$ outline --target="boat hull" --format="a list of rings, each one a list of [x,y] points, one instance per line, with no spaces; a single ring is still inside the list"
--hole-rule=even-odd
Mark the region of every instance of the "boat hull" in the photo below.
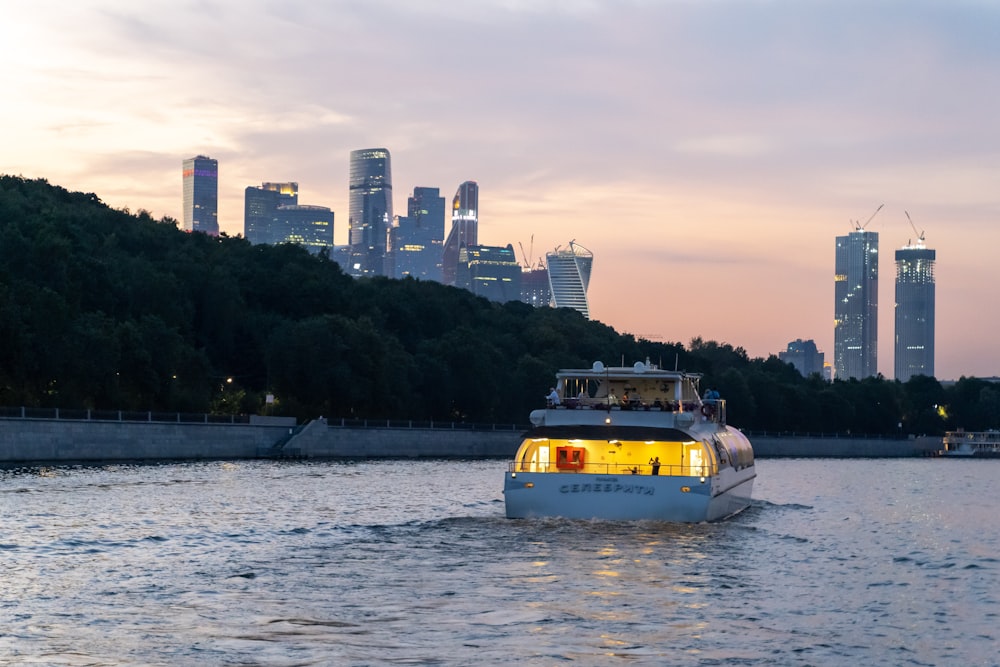
[[[652,520],[675,522],[708,522],[724,519],[737,513],[749,506],[755,473],[753,467],[712,478],[670,476],[508,472],[505,478],[504,492],[507,518],[560,517],[573,519]]]

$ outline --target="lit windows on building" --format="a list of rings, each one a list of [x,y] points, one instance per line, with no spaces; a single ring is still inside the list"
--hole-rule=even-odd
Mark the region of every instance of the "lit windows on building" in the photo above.
[[[878,234],[860,228],[848,235],[836,238],[835,276],[834,353],[834,364],[835,374],[838,379],[859,378],[877,375],[878,287]]]
[[[201,232],[214,236],[219,236],[218,207],[218,161],[209,157],[201,155],[183,160],[182,167],[183,205],[183,230],[191,232]]]

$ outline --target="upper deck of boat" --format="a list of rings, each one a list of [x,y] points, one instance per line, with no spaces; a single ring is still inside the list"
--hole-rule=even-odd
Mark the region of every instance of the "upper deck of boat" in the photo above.
[[[988,431],[948,431],[943,438],[943,448],[942,453],[957,452],[962,452],[990,454],[1000,454],[1000,431],[992,430]]]
[[[719,399],[717,393],[709,393],[703,398],[698,394],[701,374],[661,369],[647,362],[638,362],[630,367],[607,367],[598,362],[590,369],[562,369],[556,375],[555,393],[558,399],[546,398],[546,424],[590,423],[605,422],[614,414],[614,421],[618,423],[640,424],[659,427],[670,426],[689,427],[696,423],[713,422],[717,424],[725,424],[725,401]],[[589,410],[607,412],[607,416],[562,413],[567,410]]]

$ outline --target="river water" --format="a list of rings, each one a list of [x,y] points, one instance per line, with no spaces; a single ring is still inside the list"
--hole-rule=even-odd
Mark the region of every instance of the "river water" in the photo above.
[[[1000,656],[1000,499],[996,483],[1000,461],[759,459],[753,507],[725,523],[692,525],[656,523],[505,519],[502,498],[503,461],[219,462],[137,466],[67,467],[0,471],[0,664],[7,665],[842,665],[999,665]]]

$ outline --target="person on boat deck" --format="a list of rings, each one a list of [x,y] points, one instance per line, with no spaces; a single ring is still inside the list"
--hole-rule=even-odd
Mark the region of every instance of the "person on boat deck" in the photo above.
[[[650,460],[650,464],[652,469],[651,475],[659,475],[660,463],[658,456]]]
[[[610,390],[607,398],[608,404],[610,406],[618,405],[618,400],[613,390]]]
[[[621,400],[621,404],[623,408],[626,408],[630,406],[630,397],[627,391],[626,392],[625,391]]]
[[[557,406],[560,405],[560,398],[555,388],[553,386],[546,398],[549,404],[553,406]]]

